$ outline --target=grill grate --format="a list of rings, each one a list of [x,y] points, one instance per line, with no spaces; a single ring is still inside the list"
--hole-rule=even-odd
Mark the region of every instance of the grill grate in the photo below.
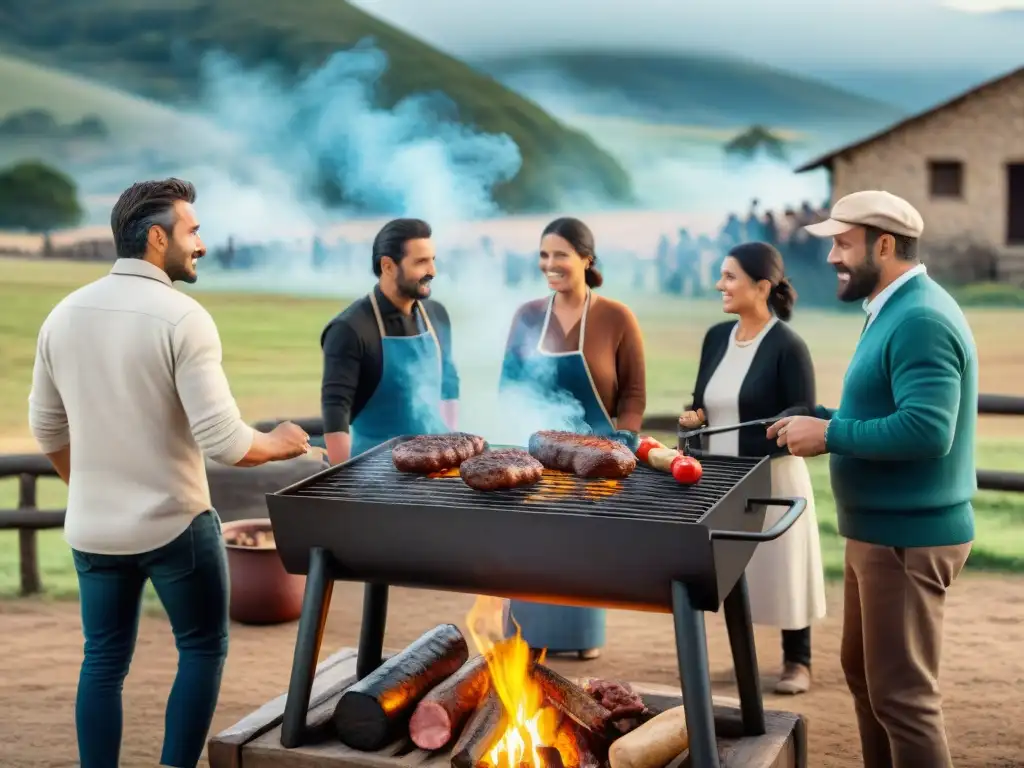
[[[585,480],[566,474],[547,470],[539,483],[531,487],[495,492],[478,492],[464,485],[456,470],[437,476],[424,476],[398,472],[392,464],[390,443],[356,458],[352,462],[282,494],[293,497],[317,498],[342,502],[487,510],[514,505],[524,512],[570,514],[688,523],[697,523],[759,463],[760,459],[717,456],[702,456],[703,476],[695,486],[681,486],[669,475],[640,465],[631,476],[622,480]]]

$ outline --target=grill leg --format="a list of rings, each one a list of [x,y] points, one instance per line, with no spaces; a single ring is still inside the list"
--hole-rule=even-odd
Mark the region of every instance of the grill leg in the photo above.
[[[703,612],[694,607],[687,587],[684,583],[672,581],[672,599],[678,661],[682,687],[686,724],[690,739],[689,750],[691,768],[720,768],[715,731],[705,625]]]
[[[368,584],[364,588],[363,611],[359,642],[356,672],[358,679],[362,679],[375,670],[382,662],[383,648],[387,611],[389,588],[387,584]]]
[[[305,742],[306,722],[316,665],[320,650],[334,583],[329,571],[329,554],[323,549],[318,547],[311,550],[297,635],[290,681],[282,723],[281,744],[287,749],[297,748]]]
[[[749,600],[747,584],[745,574],[741,574],[740,578],[724,601],[724,614],[735,670],[744,732],[748,737],[766,734],[766,726]]]

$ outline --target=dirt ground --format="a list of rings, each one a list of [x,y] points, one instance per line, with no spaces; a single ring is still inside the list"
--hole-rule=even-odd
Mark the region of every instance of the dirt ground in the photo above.
[[[1024,614],[1024,579],[965,577],[953,590],[949,602],[942,682],[946,698],[947,728],[957,768],[1007,768],[1024,765]],[[24,602],[0,602],[0,766],[8,768],[54,768],[76,765],[73,709],[81,643],[76,604]],[[768,707],[797,710],[809,718],[811,768],[849,768],[860,765],[855,720],[839,664],[841,591],[836,584],[829,589],[830,616],[814,629],[815,687],[806,697],[766,697]],[[125,690],[125,740],[121,763],[124,768],[155,766],[159,756],[164,703],[175,672],[176,654],[165,619],[147,616],[141,626],[138,647]],[[271,628],[233,627],[231,649],[213,730],[217,733],[286,689],[296,628],[294,624]],[[602,657],[594,662],[560,661],[554,664],[569,675],[587,675],[666,684],[678,684],[671,619],[667,615],[609,612],[608,644]],[[392,590],[386,646],[398,649],[438,622],[463,620],[473,597],[432,592]],[[361,597],[359,586],[338,584],[322,656],[356,643]],[[734,696],[727,640],[721,616],[709,616],[709,647],[716,693]],[[770,684],[780,652],[775,632],[758,630],[758,647],[764,681]]]

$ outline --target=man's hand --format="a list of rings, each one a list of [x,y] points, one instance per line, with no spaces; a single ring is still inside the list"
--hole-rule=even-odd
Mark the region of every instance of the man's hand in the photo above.
[[[679,426],[684,429],[697,429],[705,425],[706,417],[702,408],[695,411],[685,411],[679,418]]]
[[[781,419],[769,426],[767,430],[767,439],[775,439],[779,447],[788,447],[791,455],[803,457],[813,457],[827,453],[825,434],[828,421],[808,416],[794,416]]]
[[[279,424],[267,435],[275,442],[274,460],[285,460],[304,455],[310,450],[308,434],[296,424],[287,421]]]

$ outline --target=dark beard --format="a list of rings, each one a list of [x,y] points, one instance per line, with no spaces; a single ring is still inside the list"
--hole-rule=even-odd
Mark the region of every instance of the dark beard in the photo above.
[[[190,284],[194,284],[198,278],[197,274],[189,269],[189,264],[195,253],[191,252],[187,254],[179,253],[176,248],[174,253],[169,252],[167,257],[165,257],[165,271],[172,282],[182,282]]]
[[[429,275],[418,281],[413,281],[406,278],[404,274],[400,274],[396,282],[396,288],[401,295],[413,300],[419,300],[429,297],[430,291],[430,283],[432,279]]]
[[[878,285],[881,274],[879,267],[874,261],[873,256],[869,254],[864,263],[853,270],[847,270],[851,280],[844,286],[840,285],[837,291],[837,297],[842,301],[848,303],[863,300],[873,293]],[[837,268],[837,273],[841,272]]]

